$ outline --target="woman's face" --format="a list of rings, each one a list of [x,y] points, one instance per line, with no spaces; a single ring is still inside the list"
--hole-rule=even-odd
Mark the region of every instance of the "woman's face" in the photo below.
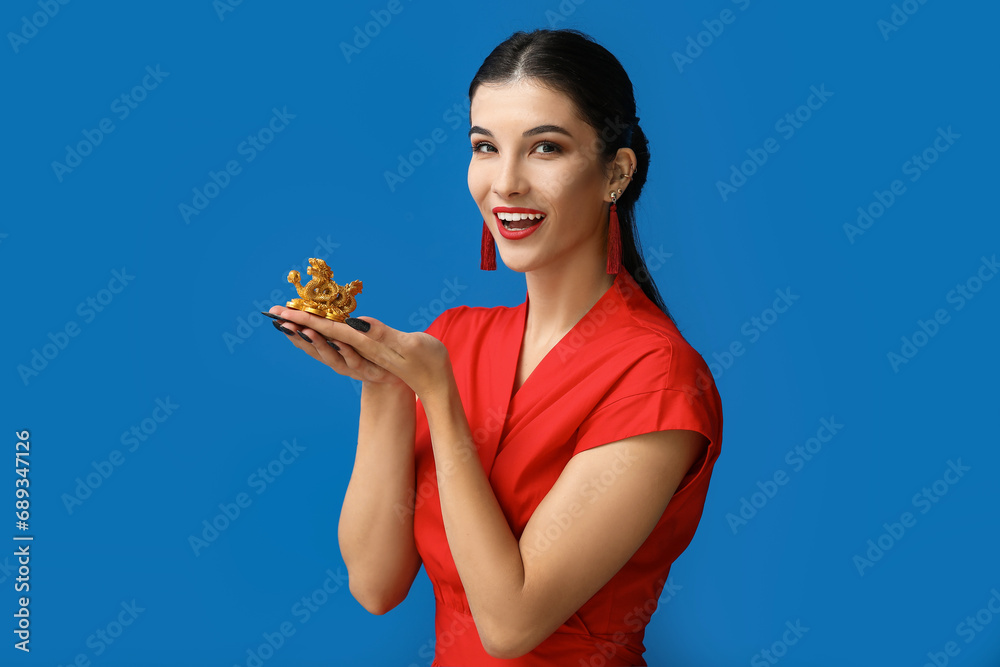
[[[523,272],[553,265],[567,267],[582,262],[603,261],[607,211],[611,182],[602,169],[598,136],[594,129],[577,115],[573,102],[563,94],[538,85],[532,78],[505,85],[483,84],[476,89],[470,108],[472,153],[468,176],[469,189],[494,237],[502,260],[512,270]],[[505,208],[528,209],[545,217],[511,222],[513,227],[534,225],[527,235],[502,229]]]

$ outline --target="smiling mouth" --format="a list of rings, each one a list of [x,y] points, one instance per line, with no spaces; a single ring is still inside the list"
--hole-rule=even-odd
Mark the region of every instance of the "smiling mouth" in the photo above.
[[[496,212],[496,216],[505,229],[512,231],[523,230],[534,226],[545,220],[546,214],[540,213],[520,213]]]

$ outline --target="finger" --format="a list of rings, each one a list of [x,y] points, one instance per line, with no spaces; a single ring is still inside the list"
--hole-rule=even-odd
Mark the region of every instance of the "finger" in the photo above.
[[[306,342],[302,337],[301,339],[300,327],[290,322],[283,322],[274,321],[273,326],[282,333],[294,344],[301,348],[301,344]]]
[[[328,340],[320,333],[308,327],[296,323],[284,318],[273,322],[275,328],[286,334],[294,345],[308,354],[318,361],[329,366],[339,373],[346,375],[353,375],[352,371],[339,354],[337,349],[341,346]],[[271,311],[281,311],[280,307],[275,306]],[[322,318],[314,318],[318,321]]]
[[[325,363],[319,354],[317,350],[311,343],[307,343],[301,336],[297,328],[292,325],[291,327],[287,324],[282,324],[275,322],[276,328],[279,328],[286,337],[292,344],[318,361]],[[292,331],[293,327],[297,331]]]
[[[368,378],[380,377],[387,372],[392,373],[396,361],[402,359],[401,355],[393,349],[394,341],[398,340],[400,332],[371,317],[357,318],[349,318],[356,323],[360,321],[368,324],[368,331],[362,332],[349,324],[337,322],[303,311],[275,306],[270,311],[284,319],[282,326],[291,331],[296,332],[301,329],[310,329],[313,333],[305,333],[313,340],[310,344],[319,345],[316,333],[342,347],[347,344],[357,357],[343,356],[348,369],[355,373],[365,372]],[[336,358],[320,355],[331,367],[339,361]],[[374,364],[377,368],[367,368],[365,364]]]
[[[306,329],[304,332],[315,340],[314,347],[318,358],[338,373],[352,378],[358,381],[370,380],[375,381],[380,381],[386,376],[386,371],[376,366],[358,354],[355,350],[345,343],[341,342],[337,345],[341,349],[335,350],[332,344],[319,336],[317,332]]]
[[[289,336],[290,340],[303,350],[307,348],[297,342],[300,341],[306,345],[312,345],[315,340],[324,340],[323,337],[315,332],[307,333],[308,327],[284,319],[281,321],[275,321],[274,323],[277,329]]]
[[[271,309],[271,314],[277,316],[284,325],[294,325],[297,327],[307,327],[319,330],[322,330],[322,322],[326,322],[325,318],[307,312],[276,306]]]
[[[392,345],[390,341],[395,340],[399,333],[373,317],[360,318],[350,318],[349,321],[363,321],[369,325],[369,331],[362,332],[346,323],[337,322],[295,309],[280,309],[280,316],[289,320],[283,325],[289,327],[308,326],[317,331],[325,338],[334,340],[338,346],[341,342],[349,344],[359,356],[384,369],[401,357],[391,349]],[[359,363],[358,368],[363,367]]]
[[[338,353],[342,348],[344,344],[339,344],[326,338],[319,332],[311,328],[299,326],[296,332],[300,339],[314,346],[317,350],[322,351],[330,350]]]
[[[274,321],[273,320],[272,324],[276,330],[284,334],[290,338],[292,338],[295,336],[294,325],[290,327],[285,323]]]
[[[281,306],[275,305],[270,308],[269,311],[261,311],[262,314],[270,318],[274,321],[283,322],[281,323],[288,321],[280,316],[279,313],[282,308]]]
[[[348,341],[360,355],[379,366],[391,372],[403,357],[399,352],[399,339],[401,332],[372,317],[349,318],[345,323],[354,333],[354,337]],[[366,332],[359,331],[357,327],[364,328],[362,322],[368,325]]]
[[[295,330],[295,334],[301,338],[302,340],[311,345],[320,340],[326,340],[321,335],[316,332],[305,327],[300,327]]]
[[[335,343],[339,349],[335,350],[328,341],[325,346],[331,351],[332,355],[336,355],[345,366],[351,369],[355,369],[359,367],[364,360],[357,353],[351,346],[341,341],[340,343]]]
[[[285,325],[293,324],[297,326],[306,327],[318,332],[325,338],[340,340],[340,334],[349,333],[353,331],[350,327],[314,314],[293,309],[279,307],[273,307],[271,312],[286,320]]]
[[[318,362],[326,364],[326,361],[322,357],[318,349],[314,346],[303,341],[302,340],[302,344],[296,344],[296,346],[303,350],[307,354],[313,358]]]
[[[309,338],[311,342],[307,344],[308,351],[318,360],[330,367],[339,374],[346,375],[351,375],[351,371],[337,348],[343,349],[343,344],[339,345],[328,340],[317,331],[307,328],[301,328],[298,333],[299,337],[305,342],[304,336]]]
[[[344,360],[344,364],[351,372],[353,377],[360,381],[368,380],[371,381],[379,381],[383,379],[387,371],[361,356],[357,351],[344,343],[341,343],[342,350],[341,354]]]

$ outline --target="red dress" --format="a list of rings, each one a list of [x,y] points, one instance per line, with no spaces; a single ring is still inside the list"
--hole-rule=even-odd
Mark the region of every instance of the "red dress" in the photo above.
[[[688,471],[650,536],[616,575],[536,649],[517,659],[501,660],[488,656],[481,643],[444,531],[427,419],[421,403],[417,402],[415,452],[417,489],[414,517],[415,542],[436,597],[436,643],[433,667],[599,665],[610,666],[645,666],[643,635],[673,562],[690,543],[701,516],[712,470],[720,451],[722,428],[721,400],[706,363],[681,335],[674,324],[648,299],[632,276],[624,269],[589,312],[550,350],[517,391],[512,393],[528,304],[490,308],[461,306],[444,311],[426,330],[447,346],[464,409],[485,471],[514,536],[519,539],[531,515],[573,455],[590,448],[648,432],[672,429],[696,430],[709,440],[708,450]]]

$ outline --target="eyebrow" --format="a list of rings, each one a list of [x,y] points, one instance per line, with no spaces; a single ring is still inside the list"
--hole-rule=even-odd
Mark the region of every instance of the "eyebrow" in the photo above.
[[[548,132],[560,133],[572,138],[572,134],[564,128],[556,125],[549,124],[535,127],[522,133],[522,137],[528,137]],[[474,133],[478,133],[491,137],[495,136],[490,131],[480,126],[472,126],[468,133],[470,137]]]

